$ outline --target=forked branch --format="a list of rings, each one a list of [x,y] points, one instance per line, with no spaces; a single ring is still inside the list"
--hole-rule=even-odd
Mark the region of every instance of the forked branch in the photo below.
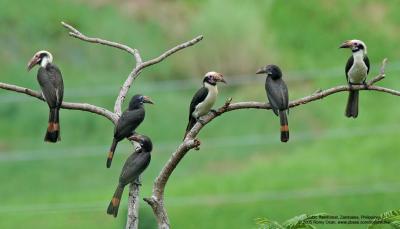
[[[191,40],[178,45],[166,51],[156,58],[143,62],[138,50],[123,44],[99,38],[88,37],[72,26],[64,22],[60,23],[69,30],[69,35],[86,42],[99,44],[119,49],[127,52],[133,56],[136,62],[126,80],[120,90],[114,106],[114,113],[104,108],[86,103],[77,103],[63,102],[61,108],[68,109],[86,111],[103,116],[112,121],[115,126],[121,114],[121,108],[125,98],[133,82],[139,75],[141,71],[145,68],[158,63],[162,61],[171,55],[183,49],[194,45],[202,40],[203,36],[199,36]],[[126,228],[133,229],[138,227],[138,208],[139,200],[138,202],[139,186],[132,183],[130,186],[128,202],[128,214]],[[10,84],[2,83],[0,81],[0,88],[34,97],[40,100],[45,101],[41,93],[30,89]]]
[[[183,158],[190,150],[198,147],[201,143],[196,138],[203,127],[219,116],[227,112],[242,109],[271,109],[270,103],[256,102],[243,102],[231,103],[232,98],[229,98],[222,107],[219,108],[216,113],[211,112],[208,114],[202,117],[202,123],[197,122],[189,132],[184,140],[173,153],[170,158],[166,163],[156,179],[153,186],[152,197],[143,199],[153,208],[153,211],[156,216],[159,229],[166,229],[170,228],[170,223],[164,201],[164,191],[169,178],[176,167]],[[289,103],[289,107],[291,108],[306,104],[311,102],[316,101],[333,94],[353,90],[365,90],[382,92],[397,96],[400,96],[400,92],[398,91],[374,85],[385,77],[385,68],[387,60],[384,58],[379,74],[364,85],[352,85],[351,87],[347,85],[338,86],[324,90],[320,90],[308,96],[294,100]]]

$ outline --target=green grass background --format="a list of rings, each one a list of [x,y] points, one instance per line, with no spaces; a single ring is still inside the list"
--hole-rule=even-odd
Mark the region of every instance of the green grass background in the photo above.
[[[218,106],[228,97],[233,97],[233,101],[265,101],[263,79],[253,73],[268,62],[281,65],[290,90],[290,98],[295,99],[312,93],[316,90],[344,84],[344,65],[350,53],[337,48],[343,40],[357,38],[366,41],[372,66],[370,77],[375,76],[384,57],[388,57],[387,76],[379,85],[400,89],[400,14],[398,1],[315,1],[235,1],[221,0],[191,1],[164,1],[50,0],[22,1],[0,0],[0,81],[37,89],[36,70],[26,73],[26,63],[37,50],[46,49],[51,51],[64,76],[66,101],[87,102],[111,109],[119,89],[134,64],[132,57],[116,49],[82,42],[69,36],[59,21],[68,22],[86,34],[124,43],[139,49],[144,59],[155,57],[168,48],[201,34],[205,37],[200,43],[170,57],[162,63],[144,70],[129,92],[129,97],[138,92],[151,96],[157,105],[147,107],[147,118],[137,131],[150,135],[155,145],[152,162],[143,176],[142,197],[150,197],[152,182],[179,142],[186,126],[188,103],[206,71],[214,70],[224,73],[226,80],[239,79],[249,83],[221,85]],[[291,141],[287,144],[279,143],[278,120],[269,110],[242,110],[228,113],[212,122],[200,133],[201,151],[190,151],[172,175],[166,190],[166,205],[173,228],[257,228],[254,219],[260,217],[281,221],[303,213],[325,212],[340,215],[377,214],[400,207],[399,154],[399,101],[397,97],[375,92],[361,92],[360,115],[355,121],[343,116],[347,95],[342,93],[290,110]],[[48,107],[32,98],[6,91],[0,91],[0,228],[118,228],[125,227],[127,190],[117,220],[104,213],[113,193],[122,164],[132,149],[128,142],[120,143],[112,169],[105,169],[105,157],[111,140],[113,128],[109,120],[92,114],[67,110],[61,111],[62,141],[56,145],[43,143]],[[156,224],[150,208],[142,200],[140,211],[141,228],[155,228]],[[365,228],[364,224],[344,227]],[[340,228],[336,225],[319,228]]]

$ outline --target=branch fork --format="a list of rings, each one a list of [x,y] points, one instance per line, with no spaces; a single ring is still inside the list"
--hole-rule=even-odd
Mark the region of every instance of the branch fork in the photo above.
[[[159,228],[170,228],[170,225],[166,210],[164,206],[164,190],[170,176],[178,164],[191,149],[196,149],[199,145],[194,144],[195,141],[199,141],[195,138],[204,126],[205,126],[215,118],[227,112],[242,109],[271,109],[270,103],[252,102],[242,102],[232,103],[232,97],[226,100],[224,105],[218,108],[216,112],[210,112],[206,115],[202,117],[203,123],[197,122],[189,132],[184,140],[178,147],[167,162],[154,182],[153,191],[153,195],[149,198],[145,198],[145,200],[153,209],[153,211],[156,216]],[[291,108],[306,104],[311,102],[316,101],[333,94],[353,90],[373,90],[388,93],[393,95],[400,96],[400,92],[386,88],[373,85],[385,77],[385,68],[387,60],[383,59],[382,66],[378,75],[368,82],[368,85],[343,85],[324,90],[320,89],[310,95],[290,102],[289,107]]]
[[[166,209],[164,205],[164,191],[169,178],[182,159],[192,149],[199,149],[201,142],[196,138],[200,131],[205,126],[215,118],[227,112],[242,109],[271,109],[270,103],[260,102],[240,102],[232,103],[232,98],[228,98],[223,105],[215,112],[211,112],[203,117],[203,123],[197,122],[189,132],[183,141],[172,154],[156,178],[153,185],[152,196],[144,199],[152,208],[158,223],[158,228],[165,229],[170,228],[170,224]],[[169,56],[183,49],[196,44],[202,40],[204,36],[199,36],[191,40],[178,45],[166,51],[159,56],[153,59],[145,61],[142,60],[139,50],[135,49],[123,44],[98,38],[88,37],[69,24],[62,22],[60,23],[69,30],[69,35],[86,42],[99,44],[119,49],[132,55],[135,59],[136,63],[120,90],[115,102],[113,113],[105,108],[85,103],[78,103],[62,102],[62,108],[89,112],[106,117],[115,125],[120,117],[122,105],[130,88],[143,69],[152,65],[159,63]],[[288,106],[292,108],[322,99],[332,94],[354,90],[365,90],[382,92],[397,96],[400,96],[400,91],[395,90],[374,85],[385,77],[385,70],[387,59],[384,59],[378,75],[369,81],[364,85],[346,85],[338,86],[324,90],[319,90],[305,97],[291,101]],[[139,191],[139,184],[133,182],[130,186],[128,202],[128,214],[126,228],[133,229],[138,227]],[[30,89],[0,82],[0,88],[18,93],[24,94],[45,101],[41,93]]]
[[[145,68],[149,67],[162,61],[171,55],[181,50],[196,44],[202,40],[204,36],[199,36],[193,39],[178,45],[166,51],[159,56],[150,60],[143,61],[141,56],[139,50],[135,49],[123,44],[99,38],[90,37],[82,33],[72,26],[64,22],[60,23],[69,31],[68,34],[73,37],[90,43],[99,44],[119,49],[132,55],[136,62],[136,63],[120,90],[114,106],[114,113],[105,108],[86,103],[77,103],[63,102],[60,108],[75,110],[79,110],[94,113],[105,117],[111,121],[115,126],[121,114],[121,107],[133,82]],[[133,229],[138,228],[139,192],[139,184],[132,183],[130,186],[128,202],[128,214],[126,228]],[[36,98],[40,100],[45,101],[40,92],[10,84],[0,82],[0,88],[11,91],[28,95]]]

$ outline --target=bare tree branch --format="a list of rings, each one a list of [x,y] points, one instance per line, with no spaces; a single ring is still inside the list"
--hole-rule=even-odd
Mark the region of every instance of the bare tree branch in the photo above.
[[[100,44],[120,49],[125,51],[133,55],[136,61],[136,65],[128,76],[121,89],[115,103],[114,108],[114,113],[119,116],[121,115],[122,111],[122,105],[129,90],[133,82],[139,75],[142,69],[158,63],[160,62],[169,56],[183,49],[191,46],[197,43],[203,39],[203,36],[199,36],[191,40],[184,43],[180,44],[165,52],[159,56],[153,59],[143,62],[140,54],[138,50],[125,45],[119,43],[97,38],[88,37],[82,33],[72,26],[64,22],[61,22],[62,25],[69,30],[70,30],[69,35],[79,39],[87,42]]]
[[[191,40],[176,46],[173,48],[165,52],[156,58],[153,59],[145,62],[139,67],[139,71],[140,70],[149,66],[156,64],[160,62],[169,56],[183,49],[194,45],[199,42],[203,39],[203,36],[201,35]]]
[[[137,62],[136,66],[129,75],[128,77],[124,83],[116,100],[114,107],[114,111],[117,115],[121,115],[122,103],[123,103],[128,92],[133,82],[139,75],[142,69],[158,63],[160,62],[169,56],[183,49],[191,46],[197,43],[203,39],[203,36],[199,36],[187,42],[186,42],[176,46],[173,48],[165,52],[158,57],[148,61],[144,62],[143,63],[140,55],[138,51],[136,53],[136,58]]]
[[[152,196],[144,199],[152,208],[158,223],[158,228],[162,229],[166,229],[170,228],[170,223],[164,203],[164,191],[169,178],[176,167],[190,149],[195,149],[199,147],[200,143],[196,138],[203,127],[209,123],[215,118],[227,112],[242,109],[271,109],[270,103],[256,102],[243,102],[231,103],[231,98],[226,101],[224,105],[218,109],[216,113],[211,112],[208,114],[202,117],[202,123],[197,122],[189,132],[184,140],[173,153],[170,158],[166,163],[156,179],[153,186]],[[324,90],[320,90],[310,95],[290,102],[289,107],[291,108],[306,104],[311,102],[316,101],[333,94],[353,90],[365,90],[382,92],[397,96],[400,96],[400,91],[390,89],[378,86],[374,86],[373,84],[381,80],[385,77],[385,68],[387,60],[384,58],[379,74],[364,85],[354,85],[350,86],[346,85],[338,86]]]
[[[104,108],[89,104],[85,103],[79,103],[63,102],[61,106],[61,107],[65,109],[85,111],[100,115],[105,117],[111,121],[115,124],[116,123],[118,119],[116,115],[110,111]],[[3,89],[16,92],[19,93],[25,94],[36,98],[40,100],[45,101],[41,93],[30,89],[21,87],[14,85],[3,83],[0,82],[0,88]]]
[[[132,55],[135,55],[136,50],[131,48],[131,47],[119,43],[106,40],[98,38],[87,37],[87,36],[83,34],[72,26],[64,22],[61,22],[62,25],[69,30],[70,30],[69,35],[71,36],[87,42],[100,44],[116,48],[120,49],[129,53]]]
[[[140,188],[138,184],[136,183],[131,183],[129,187],[128,207],[128,213],[127,218],[126,229],[136,229],[138,228],[138,224],[139,200],[139,194]]]
[[[63,102],[61,107],[65,109],[78,110],[85,111],[100,115],[105,117],[116,124],[122,112],[121,111],[122,104],[133,82],[139,75],[141,71],[145,68],[158,63],[162,61],[169,56],[183,49],[194,45],[202,40],[203,36],[199,36],[191,40],[176,46],[153,59],[143,62],[139,50],[135,49],[123,44],[98,38],[89,37],[85,35],[72,26],[64,22],[60,23],[70,31],[69,35],[83,41],[109,46],[125,51],[132,55],[136,59],[136,64],[121,88],[118,96],[115,102],[114,113],[104,108],[85,103],[75,103]],[[133,229],[138,228],[139,192],[139,185],[135,184],[131,184],[129,189],[128,208],[128,214],[126,228]],[[40,100],[45,101],[41,93],[30,89],[14,85],[3,83],[0,82],[0,88],[11,91],[28,95],[36,98]]]

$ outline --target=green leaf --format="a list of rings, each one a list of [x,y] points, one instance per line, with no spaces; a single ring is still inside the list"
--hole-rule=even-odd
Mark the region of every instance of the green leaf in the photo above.
[[[393,227],[391,228],[400,229],[400,210],[391,210],[381,214],[378,218],[374,219],[374,220],[368,227],[368,229],[373,229],[378,228],[379,225],[382,225],[375,222],[382,221],[387,221]]]
[[[276,221],[272,221],[266,218],[256,218],[255,220],[257,225],[259,225],[259,229],[285,229],[284,227],[277,222]]]

